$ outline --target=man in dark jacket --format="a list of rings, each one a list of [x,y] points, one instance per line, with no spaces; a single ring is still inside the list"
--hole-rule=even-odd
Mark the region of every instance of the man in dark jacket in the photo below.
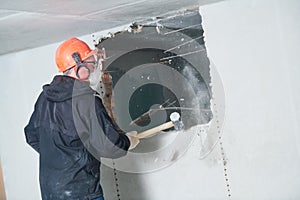
[[[118,133],[118,132],[112,121],[109,117],[100,99],[95,91],[90,88],[89,83],[89,76],[94,72],[97,61],[94,57],[96,51],[89,48],[87,44],[76,38],[71,38],[60,45],[57,50],[56,55],[56,62],[59,69],[64,75],[56,75],[51,83],[43,86],[43,90],[38,99],[28,125],[24,129],[27,142],[40,154],[40,185],[42,197],[45,200],[67,199],[80,200],[104,199],[102,189],[100,185],[100,157],[114,158],[118,158],[126,155],[127,151],[135,147],[140,142],[136,137]]]

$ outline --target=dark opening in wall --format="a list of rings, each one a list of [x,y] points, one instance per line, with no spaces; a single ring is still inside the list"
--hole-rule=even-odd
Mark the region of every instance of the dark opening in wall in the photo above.
[[[212,118],[212,114],[210,104],[211,95],[209,61],[207,57],[200,16],[198,10],[194,11],[188,11],[184,14],[171,17],[133,24],[127,31],[119,32],[108,38],[102,38],[97,46],[99,49],[106,48],[106,54],[108,58],[105,63],[105,71],[109,73],[112,79],[112,92],[105,91],[111,95],[110,104],[106,107],[110,107],[114,119],[120,128],[124,131],[136,130],[140,132],[166,122],[170,120],[169,115],[175,111],[179,113],[186,129],[196,125],[208,123]]]

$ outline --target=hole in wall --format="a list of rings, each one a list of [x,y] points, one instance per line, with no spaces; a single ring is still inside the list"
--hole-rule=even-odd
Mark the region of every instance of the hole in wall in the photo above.
[[[164,167],[180,158],[198,133],[190,128],[207,124],[213,119],[211,78],[210,73],[210,62],[207,56],[199,10],[191,10],[181,14],[146,22],[134,23],[127,30],[108,34],[111,36],[98,38],[97,48],[101,49],[105,48],[107,58],[104,63],[104,72],[110,74],[111,78],[110,87],[105,87],[105,93],[111,93],[109,102],[106,106],[110,111],[113,119],[120,129],[125,132],[133,130],[140,132],[147,130],[170,120],[169,117],[172,112],[179,112],[185,129],[180,132],[176,131],[172,128],[159,132],[155,136],[143,139],[138,147],[126,159],[132,159],[139,164],[123,170],[133,172],[150,171]],[[139,156],[142,156],[143,164],[139,163]],[[115,166],[122,168],[122,164],[118,165],[118,160]],[[172,156],[176,151],[176,159]]]

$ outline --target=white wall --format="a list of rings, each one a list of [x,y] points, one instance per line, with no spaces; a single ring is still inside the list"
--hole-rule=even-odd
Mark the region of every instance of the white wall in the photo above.
[[[31,199],[40,199],[40,195],[38,181],[38,154],[26,143],[23,129],[29,121],[30,116],[33,111],[34,104],[39,94],[42,90],[42,85],[49,83],[57,72],[55,61],[55,50],[59,44],[53,44],[47,46],[11,54],[4,55],[0,57],[1,68],[3,69],[2,73],[2,77],[0,81],[0,91],[2,91],[0,102],[0,108],[1,112],[0,121],[1,125],[0,144],[0,156],[3,169],[6,194],[8,200]],[[92,46],[92,40],[90,36],[85,36],[80,39],[83,39]]]
[[[203,18],[208,55],[215,64],[223,82],[226,99],[226,112],[222,140],[227,160],[228,175],[232,199],[300,199],[300,138],[299,134],[300,106],[296,103],[300,101],[300,83],[299,79],[300,71],[297,55],[300,50],[300,23],[300,2],[296,0],[281,1],[277,0],[232,0],[201,7],[200,12]],[[54,54],[57,44],[12,54],[5,55],[0,57],[2,76],[0,83],[2,93],[0,101],[1,123],[0,145],[1,159],[4,174],[6,191],[8,200],[30,199],[34,200],[40,198],[38,183],[38,155],[26,144],[23,129],[29,119],[35,101],[43,84],[48,83],[56,72],[54,60]],[[189,199],[228,199],[225,179],[218,145],[215,152],[203,160],[198,160],[197,155],[198,148],[194,146],[186,156],[179,160],[178,164],[165,169],[157,174],[146,174],[143,179],[147,184],[147,194],[166,199],[166,193],[173,191],[172,195]],[[160,177],[174,177],[171,181]],[[175,178],[183,174],[186,179]],[[155,185],[161,179],[160,188]],[[172,174],[172,169],[176,171],[176,175]],[[89,36],[83,37],[88,41]],[[177,189],[183,186],[184,190]]]
[[[300,108],[299,104],[300,96],[300,70],[299,66],[300,38],[300,2],[296,0],[281,1],[277,0],[233,0],[203,7],[200,12],[203,16],[208,54],[215,64],[221,76],[225,90],[226,102],[225,122],[223,129],[224,148],[227,154],[228,162],[228,169],[232,199],[300,199],[300,124]]]
[[[4,180],[7,199],[39,199],[38,184],[38,155],[26,144],[23,129],[26,125],[33,110],[34,103],[41,89],[41,85],[51,80],[51,76],[55,73],[55,67],[53,59],[53,52],[55,45],[40,48],[12,54],[5,55],[0,57],[0,62],[3,69],[4,70],[0,85],[2,93],[0,102],[1,114],[1,126],[0,145],[1,159],[3,166]]]

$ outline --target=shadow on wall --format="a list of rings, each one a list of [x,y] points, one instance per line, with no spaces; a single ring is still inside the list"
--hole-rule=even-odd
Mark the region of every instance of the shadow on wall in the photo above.
[[[210,102],[212,94],[211,90],[210,63],[206,51],[201,22],[202,20],[198,10],[185,11],[185,13],[140,23],[135,23],[126,31],[116,33],[113,37],[103,38],[96,47],[100,49],[105,48],[107,57],[104,68],[106,73],[111,77],[111,82],[99,84],[98,90],[102,97],[105,105],[115,122],[122,131],[126,132],[134,130],[140,132],[169,121],[169,117],[172,112],[178,112],[184,125],[184,132],[195,126],[209,123],[213,117]],[[164,168],[175,162],[184,154],[194,138],[195,134],[189,134],[179,133],[172,128],[157,133],[152,137],[141,140],[140,145],[125,157],[117,160],[102,159],[102,180],[106,180],[102,183],[106,199],[151,199],[151,194],[147,194],[142,174]],[[107,88],[107,84],[112,86]]]
[[[2,166],[0,161],[0,200],[5,200],[6,198],[4,185],[4,181],[2,171]]]

